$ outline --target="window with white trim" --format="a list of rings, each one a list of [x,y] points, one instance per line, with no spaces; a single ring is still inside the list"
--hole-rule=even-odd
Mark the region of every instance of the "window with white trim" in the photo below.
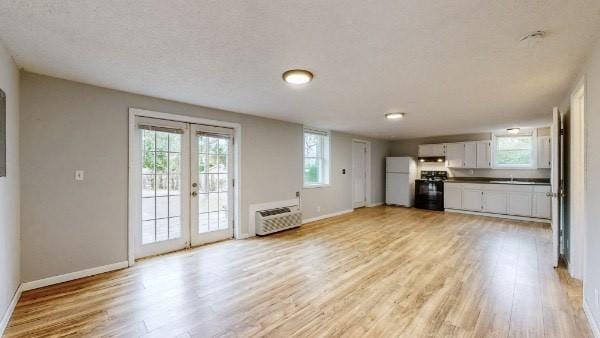
[[[304,129],[303,152],[304,159],[303,162],[303,167],[304,187],[317,187],[327,185],[329,184],[330,158],[330,137],[329,132],[311,129]]]
[[[536,130],[525,130],[516,134],[512,134],[503,132],[494,134],[493,139],[494,168],[515,169],[533,169],[537,167],[536,154]]]

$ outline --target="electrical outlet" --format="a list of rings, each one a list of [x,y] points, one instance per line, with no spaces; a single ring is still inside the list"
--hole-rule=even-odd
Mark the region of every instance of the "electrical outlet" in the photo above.
[[[75,173],[75,180],[78,181],[83,181],[84,179],[84,171],[82,170],[76,170]]]
[[[321,207],[319,206],[317,206],[316,209],[317,212],[321,212]]]

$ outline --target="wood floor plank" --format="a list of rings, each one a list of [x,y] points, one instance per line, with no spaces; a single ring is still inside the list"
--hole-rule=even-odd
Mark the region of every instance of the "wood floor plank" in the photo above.
[[[391,207],[361,208],[353,213],[311,223],[297,229],[262,238],[223,242],[181,252],[139,261],[135,267],[25,292],[19,301],[5,333],[5,337],[73,336],[96,337],[264,337],[391,337],[592,337],[582,309],[582,282],[571,279],[564,269],[551,267],[551,235],[548,225],[486,217]]]

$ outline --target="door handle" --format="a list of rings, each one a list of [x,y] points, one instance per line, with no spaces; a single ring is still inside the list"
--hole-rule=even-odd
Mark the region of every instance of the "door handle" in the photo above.
[[[194,197],[197,196],[198,193],[195,191],[194,191],[190,194]]]
[[[547,197],[551,197],[555,198],[559,196],[557,195],[559,194],[551,192],[547,192],[546,195]]]

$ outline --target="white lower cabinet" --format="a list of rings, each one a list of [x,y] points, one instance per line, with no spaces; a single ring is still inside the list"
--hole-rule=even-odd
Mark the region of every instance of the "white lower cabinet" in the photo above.
[[[552,204],[552,197],[548,195],[551,191],[551,188],[548,186],[534,186],[533,201],[533,217],[540,218],[549,219],[551,218]]]
[[[532,217],[532,192],[509,192],[508,203],[508,214],[512,215],[528,217]]]
[[[506,191],[490,190],[484,192],[484,200],[483,207],[484,205],[483,211],[491,213],[506,214],[507,212],[508,198],[508,194]]]
[[[464,189],[462,196],[462,209],[466,210],[477,211],[482,211],[482,197],[483,191],[479,190]]]
[[[518,185],[504,184],[485,184],[463,183],[445,183],[444,190],[444,209],[459,210],[490,213],[504,215],[527,217],[532,217],[542,219],[551,219],[551,197],[546,195],[551,191],[549,186]]]
[[[444,183],[444,194],[443,192],[444,199],[444,207],[451,209],[462,209],[462,184],[456,183]]]

